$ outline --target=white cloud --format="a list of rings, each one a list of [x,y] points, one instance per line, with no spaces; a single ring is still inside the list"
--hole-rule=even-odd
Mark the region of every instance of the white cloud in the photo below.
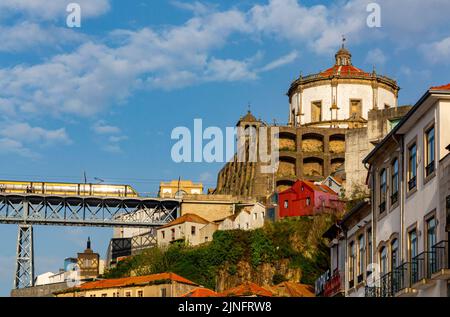
[[[3,124],[1,127],[0,136],[13,140],[19,141],[25,143],[34,143],[42,145],[50,145],[58,143],[68,144],[72,142],[71,141],[67,134],[65,129],[63,128],[55,130],[47,130],[40,127],[33,127],[26,123],[14,123],[10,124]]]
[[[44,147],[59,144],[67,145],[72,143],[64,128],[53,130],[49,130],[39,127],[33,127],[26,123],[2,123],[0,126],[0,152],[8,154],[15,154],[29,158],[39,158],[40,156],[37,152],[32,149],[35,147]]]
[[[109,134],[117,134],[121,132],[120,128],[118,128],[118,127],[106,124],[103,120],[100,120],[95,123],[92,128],[95,133],[98,134],[102,135]]]
[[[421,45],[420,49],[422,53],[430,62],[435,63],[439,63],[450,64],[450,36],[439,41]]]
[[[246,61],[240,61],[229,59],[222,59],[212,58],[207,67],[205,74],[205,79],[208,81],[229,81],[252,80],[257,78],[256,72],[249,70],[249,63]]]
[[[293,62],[297,59],[299,55],[297,51],[294,51],[277,59],[269,63],[260,69],[259,71],[262,72],[270,71],[283,66],[289,64]]]
[[[102,136],[100,141],[102,144],[102,150],[112,153],[121,153],[122,151],[120,144],[120,142],[127,140],[128,138],[127,136],[123,135],[121,129],[117,127],[107,124],[104,120],[97,121],[92,127],[92,130],[98,135]]]
[[[67,15],[66,8],[71,1],[63,0],[2,0],[0,3],[0,11],[8,13],[17,13],[26,15],[27,17],[42,20],[65,19]],[[81,9],[82,18],[95,17],[103,14],[109,11],[110,7],[109,0],[76,0],[75,2],[80,5]]]
[[[443,13],[450,5],[448,0],[430,0],[435,6],[427,5],[417,0],[379,1],[382,9],[382,28],[374,30],[367,27],[366,22],[367,17],[366,6],[369,0],[356,0],[342,1],[337,4],[307,6],[296,0],[270,0],[265,4],[255,5],[247,11],[232,9],[221,11],[196,3],[174,2],[176,6],[202,13],[195,16],[182,25],[168,26],[157,29],[147,27],[137,30],[116,30],[110,33],[107,38],[99,41],[88,40],[70,53],[55,55],[44,62],[33,65],[21,65],[0,69],[0,108],[10,115],[24,116],[50,113],[57,116],[67,114],[87,117],[98,113],[111,105],[125,102],[129,96],[139,89],[175,89],[206,82],[223,81],[256,80],[260,71],[269,71],[294,61],[297,57],[295,51],[271,62],[262,65],[253,57],[241,59],[217,56],[216,52],[230,43],[236,35],[244,35],[250,40],[266,37],[295,47],[306,46],[315,52],[328,54],[336,49],[341,40],[341,35],[345,34],[352,45],[379,37],[398,44],[411,33],[416,39],[420,35],[426,36],[446,21]],[[1,1],[3,8],[10,10],[24,10],[31,15],[40,15],[33,1],[21,0],[15,8],[12,0]],[[85,9],[92,15],[104,13],[109,7],[108,0],[100,1],[98,5],[86,0]],[[367,59],[385,63],[386,56],[375,50],[367,55]],[[447,45],[444,40],[437,48],[434,59],[445,58]],[[49,16],[55,17],[61,5],[60,0],[57,4],[48,4]],[[431,20],[429,11],[436,15],[436,20]],[[429,26],[410,26],[427,22]],[[398,35],[399,30],[408,34]],[[406,22],[403,13],[409,18]],[[41,4],[49,1],[39,0]]]
[[[28,158],[30,158],[34,159],[39,157],[40,156],[29,149],[25,147],[22,143],[15,140],[10,139],[6,138],[0,138],[0,153],[5,154],[13,154]]]
[[[379,65],[383,65],[386,63],[387,59],[386,55],[384,53],[381,49],[377,48],[370,50],[367,54],[365,59],[366,63],[374,65],[374,66]]]
[[[43,28],[39,23],[23,22],[12,26],[0,26],[0,52],[14,52],[21,51],[38,47],[50,47],[54,48],[66,44],[75,44],[79,43],[87,37],[70,29],[66,28],[51,27]]]
[[[194,14],[199,15],[210,13],[214,8],[212,5],[203,3],[198,1],[193,2],[181,1],[171,1],[170,3],[175,7],[181,9],[193,12]]]

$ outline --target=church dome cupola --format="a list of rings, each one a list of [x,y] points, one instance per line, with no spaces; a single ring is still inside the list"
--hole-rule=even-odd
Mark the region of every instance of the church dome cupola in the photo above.
[[[351,58],[352,56],[350,52],[345,47],[345,43],[344,45],[345,40],[344,38],[342,46],[339,50],[335,55],[336,63],[337,66],[348,66],[352,65]]]

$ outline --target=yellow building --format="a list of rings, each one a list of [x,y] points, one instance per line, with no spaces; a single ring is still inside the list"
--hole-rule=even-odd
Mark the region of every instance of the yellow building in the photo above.
[[[173,180],[169,182],[161,182],[160,184],[158,196],[162,198],[180,198],[186,195],[195,195],[203,193],[203,183],[194,183],[189,180]]]
[[[78,287],[54,293],[55,297],[180,297],[185,294],[198,287],[199,285],[174,273],[162,273],[145,276],[128,277],[126,278],[100,280],[86,283]]]

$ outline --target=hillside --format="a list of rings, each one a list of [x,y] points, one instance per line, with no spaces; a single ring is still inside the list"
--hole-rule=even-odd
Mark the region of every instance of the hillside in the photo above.
[[[104,278],[114,278],[135,275],[144,275],[165,272],[173,272],[204,286],[219,291],[235,286],[245,281],[249,280],[262,285],[275,284],[287,280],[313,285],[316,278],[327,269],[329,256],[327,247],[321,236],[335,219],[334,215],[324,214],[314,217],[305,217],[288,219],[273,223],[267,223],[264,228],[252,231],[233,230],[215,232],[213,242],[195,247],[186,246],[183,242],[176,243],[165,249],[153,248],[119,263],[117,267],[106,273]]]

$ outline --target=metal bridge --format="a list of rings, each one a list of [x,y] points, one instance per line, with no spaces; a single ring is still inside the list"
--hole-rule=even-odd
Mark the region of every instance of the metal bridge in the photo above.
[[[177,199],[106,197],[72,196],[59,196],[39,194],[16,194],[0,193],[0,224],[18,224],[17,252],[14,288],[21,288],[33,286],[34,276],[33,225],[89,226],[94,227],[143,227],[154,228],[165,224],[177,218],[179,214],[181,201]]]

